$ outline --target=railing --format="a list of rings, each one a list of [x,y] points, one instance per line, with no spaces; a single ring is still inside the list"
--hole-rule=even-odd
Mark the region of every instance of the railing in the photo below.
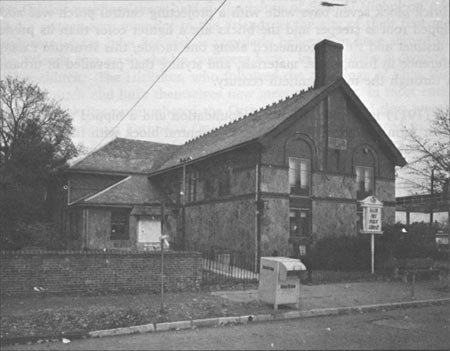
[[[259,275],[255,270],[254,258],[246,252],[234,250],[230,250],[214,247],[206,249],[197,248],[196,251],[202,252],[202,288],[207,289],[236,288],[257,288],[259,279]],[[344,270],[331,270],[313,269],[311,272],[305,271],[301,273],[300,280],[302,284],[311,284],[315,285],[319,284],[370,281],[384,279],[388,274],[382,269],[377,271],[377,274],[372,274],[367,270],[358,270],[354,271]],[[288,256],[288,252],[284,252],[279,256]]]
[[[259,274],[254,272],[254,265],[253,258],[248,253],[241,251],[233,251],[214,248],[210,248],[210,249],[202,251],[203,263],[203,268],[202,283],[203,287],[210,287],[214,286],[218,287],[229,286],[244,286],[258,283]]]

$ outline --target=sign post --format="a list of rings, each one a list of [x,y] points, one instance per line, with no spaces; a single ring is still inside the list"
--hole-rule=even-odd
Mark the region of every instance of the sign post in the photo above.
[[[162,313],[166,312],[164,310],[164,246],[170,247],[167,238],[168,240],[168,235],[161,235],[159,239],[160,239],[161,251],[161,303],[160,312]]]
[[[360,234],[371,234],[371,273],[374,274],[374,267],[375,245],[375,235],[379,235],[383,234],[382,227],[382,210],[383,206],[382,202],[378,200],[375,196],[370,196],[359,202],[363,210],[363,227]]]

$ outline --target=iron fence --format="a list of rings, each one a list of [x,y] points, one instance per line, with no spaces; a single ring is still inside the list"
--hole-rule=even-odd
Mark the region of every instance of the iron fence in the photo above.
[[[202,286],[204,289],[237,288],[256,288],[259,280],[259,274],[255,268],[254,257],[243,251],[231,250],[215,247],[210,247],[206,249],[198,248],[196,250],[202,252]],[[313,269],[310,271],[305,271],[300,273],[300,280],[302,284],[316,284],[339,283],[381,280],[385,279],[390,274],[385,269],[377,270],[376,275],[367,270],[333,270]]]
[[[228,286],[240,286],[251,285],[257,283],[259,277],[258,273],[254,272],[254,259],[245,252],[241,251],[225,250],[218,248],[211,248],[202,251],[203,265],[202,283],[204,287],[208,287],[215,286],[219,287]]]

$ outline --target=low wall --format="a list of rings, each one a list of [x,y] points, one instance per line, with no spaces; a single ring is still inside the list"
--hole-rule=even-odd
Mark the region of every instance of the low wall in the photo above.
[[[161,292],[161,252],[93,252],[65,251],[61,252],[39,251],[30,252],[22,251],[20,252],[0,252],[0,268],[1,296],[38,294],[38,290],[47,293],[63,294],[129,291],[140,291]],[[180,252],[166,251],[164,255],[164,283],[165,291],[193,291],[200,288],[202,276],[202,261],[200,253],[192,252]]]

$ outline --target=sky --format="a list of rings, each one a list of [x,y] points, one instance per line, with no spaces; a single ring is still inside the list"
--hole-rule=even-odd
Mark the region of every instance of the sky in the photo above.
[[[46,90],[73,118],[75,143],[90,151],[117,136],[166,143],[179,144],[314,84],[314,45],[325,38],[344,45],[344,77],[382,127],[408,160],[409,155],[405,152],[405,127],[425,133],[436,109],[448,107],[449,96],[449,2],[445,0],[335,0],[347,6],[325,7],[313,0],[228,0],[225,4],[160,80],[115,130],[111,129],[136,102],[218,7],[223,0],[71,1],[15,1],[1,0],[0,5],[0,66],[2,79],[8,76],[25,78]],[[396,195],[406,195],[415,189],[400,179],[397,183]]]

